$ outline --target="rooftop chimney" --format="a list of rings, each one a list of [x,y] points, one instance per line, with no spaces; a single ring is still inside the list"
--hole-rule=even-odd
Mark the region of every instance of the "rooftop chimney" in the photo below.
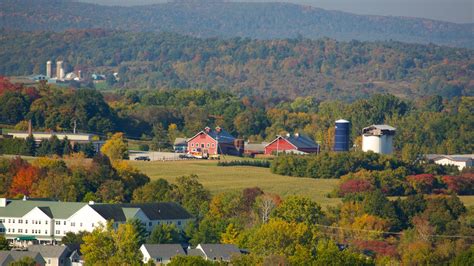
[[[215,128],[216,132],[220,133],[222,129],[220,129],[222,128],[218,126]]]
[[[0,198],[0,207],[6,207],[7,203],[7,199],[5,198]]]
[[[28,135],[31,136],[33,135],[32,127],[32,123],[31,118],[28,122]]]
[[[209,128],[211,127],[205,127],[205,132],[209,133],[211,129]]]

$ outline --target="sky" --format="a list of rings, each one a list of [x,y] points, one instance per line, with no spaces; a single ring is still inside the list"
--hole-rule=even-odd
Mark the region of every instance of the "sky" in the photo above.
[[[309,5],[330,10],[336,10],[367,15],[401,16],[426,18],[459,23],[474,23],[474,0],[235,0],[233,1],[252,2],[270,2],[274,1],[283,2],[288,2]],[[100,4],[123,5],[153,4],[154,3],[166,2],[166,0],[78,0],[80,1]]]

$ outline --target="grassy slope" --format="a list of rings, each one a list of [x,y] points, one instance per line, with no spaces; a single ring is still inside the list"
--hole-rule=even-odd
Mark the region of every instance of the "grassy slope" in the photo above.
[[[282,176],[273,174],[266,168],[236,166],[234,167],[218,167],[215,161],[195,160],[188,161],[168,161],[164,162],[158,161],[153,162],[129,161],[152,179],[163,178],[171,182],[175,181],[176,177],[193,174],[198,175],[201,183],[214,194],[227,191],[237,190],[241,190],[248,187],[253,187],[257,186],[267,192],[276,193],[283,197],[296,194],[310,197],[319,203],[323,206],[328,206],[340,204],[340,199],[328,198],[325,195],[331,191],[338,181],[337,179],[322,179],[300,178],[286,176]],[[459,196],[466,206],[474,206],[474,196]],[[27,160],[32,161],[34,157],[22,157]],[[3,157],[11,158],[12,156],[3,155]],[[390,197],[394,199],[397,197]]]
[[[214,194],[217,193],[235,190],[241,190],[245,188],[258,186],[263,190],[267,192],[276,193],[284,197],[297,194],[310,197],[323,206],[331,206],[336,205],[341,202],[338,198],[327,198],[326,195],[331,191],[338,181],[337,179],[321,179],[299,178],[272,174],[269,169],[265,168],[237,166],[233,167],[218,167],[215,161],[209,161],[193,160],[191,161],[143,162],[132,161],[132,163],[152,179],[163,178],[171,182],[180,176],[194,174],[198,175],[201,183]],[[474,196],[462,196],[460,197],[466,206],[474,206]]]
[[[229,167],[218,167],[215,161],[203,161],[193,160],[189,161],[148,162],[131,162],[152,179],[163,178],[173,183],[175,178],[184,175],[197,174],[201,183],[213,193],[216,193],[235,190],[241,190],[245,188],[258,186],[263,190],[267,192],[276,193],[283,197],[296,194],[311,197],[322,205],[334,205],[340,202],[340,200],[327,198],[325,195],[331,191],[337,182],[335,179],[326,179],[322,180],[307,178],[297,178],[272,174],[267,168],[241,166]]]

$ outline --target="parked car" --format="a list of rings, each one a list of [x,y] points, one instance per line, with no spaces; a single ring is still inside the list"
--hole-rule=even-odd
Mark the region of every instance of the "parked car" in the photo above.
[[[147,156],[139,156],[135,158],[135,160],[140,161],[150,161],[150,158]]]

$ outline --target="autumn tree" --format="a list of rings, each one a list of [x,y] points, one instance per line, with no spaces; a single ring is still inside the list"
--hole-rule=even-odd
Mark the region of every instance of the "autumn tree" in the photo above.
[[[176,243],[180,243],[182,240],[181,234],[178,228],[173,224],[170,225],[166,224],[162,224],[155,226],[152,231],[146,242],[152,244],[163,244]]]
[[[289,222],[305,223],[308,225],[319,224],[323,222],[325,217],[320,205],[308,198],[299,196],[289,196],[273,211],[271,216]]]
[[[101,152],[106,155],[112,160],[124,159],[127,158],[128,154],[128,149],[124,134],[119,132],[120,133],[116,133],[109,138],[104,144],[101,148]]]
[[[27,166],[19,169],[15,176],[13,178],[12,183],[10,187],[9,194],[14,196],[19,195],[29,195],[32,191],[33,184],[40,178],[40,169],[36,167],[32,166]]]

